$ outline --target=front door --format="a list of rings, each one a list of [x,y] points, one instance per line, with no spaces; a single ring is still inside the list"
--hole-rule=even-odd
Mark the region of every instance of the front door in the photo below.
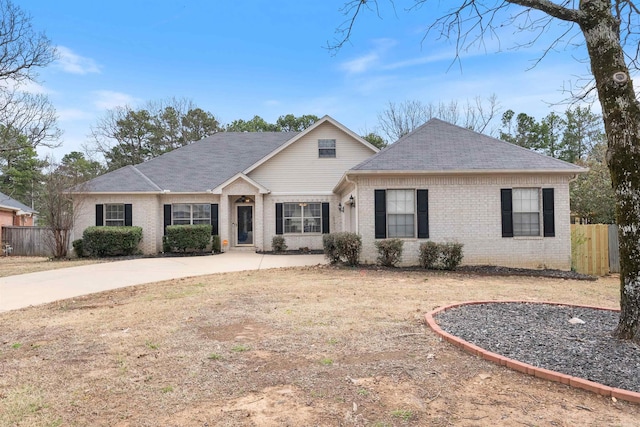
[[[253,237],[253,206],[243,205],[245,206],[237,206],[237,245],[253,245],[254,242]]]

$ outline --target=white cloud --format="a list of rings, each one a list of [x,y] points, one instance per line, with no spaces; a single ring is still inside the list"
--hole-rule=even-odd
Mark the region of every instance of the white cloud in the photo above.
[[[139,100],[131,95],[119,92],[106,90],[92,92],[97,97],[92,103],[99,109],[111,109],[117,107],[123,107],[129,105],[133,105],[139,102]]]
[[[281,104],[281,102],[277,100],[267,100],[264,102],[265,106],[269,107],[273,107],[280,106]]]
[[[346,71],[350,74],[356,74],[363,73],[367,71],[379,62],[379,55],[376,53],[372,53],[356,58],[350,61],[345,62],[341,64],[341,68]]]
[[[397,44],[397,40],[386,38],[381,38],[377,39],[373,39],[371,42],[374,46],[370,53],[342,63],[340,68],[350,74],[360,74],[369,71],[380,63],[383,55],[386,52]]]
[[[69,108],[67,109],[63,109],[57,110],[58,117],[60,121],[66,121],[87,120],[95,118],[95,114],[79,109]]]
[[[438,62],[445,60],[452,61],[456,58],[449,52],[444,52],[439,54],[419,57],[411,59],[400,61],[395,62],[384,66],[383,68],[387,70],[392,70],[404,68],[419,65],[421,65]]]
[[[8,85],[9,90],[27,93],[37,95],[43,95],[51,93],[50,91],[40,84],[34,81],[27,80],[20,82],[9,80]]]
[[[93,59],[81,56],[75,53],[69,48],[62,46],[57,46],[57,51],[59,55],[59,59],[56,61],[56,65],[64,71],[69,73],[82,75],[90,73],[100,73],[100,68],[98,65]]]

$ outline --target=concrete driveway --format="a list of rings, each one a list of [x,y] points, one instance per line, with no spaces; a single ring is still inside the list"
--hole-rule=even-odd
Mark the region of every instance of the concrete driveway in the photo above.
[[[117,288],[178,278],[228,272],[323,264],[327,261],[323,255],[266,255],[249,252],[228,252],[220,255],[188,257],[145,258],[88,265],[0,278],[0,312],[36,305]]]

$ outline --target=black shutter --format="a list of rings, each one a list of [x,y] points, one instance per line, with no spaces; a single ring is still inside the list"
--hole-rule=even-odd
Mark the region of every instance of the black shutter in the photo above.
[[[375,226],[375,239],[382,239],[386,238],[386,190],[375,190],[374,195]]]
[[[283,204],[281,203],[276,203],[276,234],[283,234]]]
[[[417,190],[417,218],[418,234],[418,238],[429,238],[429,230],[428,207],[428,190],[424,189],[422,190]]]
[[[125,226],[132,226],[132,204],[125,204],[124,207],[125,222]]]
[[[555,237],[554,207],[554,188],[546,188],[542,190],[543,206],[543,233],[544,237]]]
[[[322,203],[322,234],[326,234],[330,233],[330,224],[329,207],[329,203]]]
[[[95,207],[96,214],[95,217],[95,225],[98,226],[103,226],[104,224],[104,205],[100,204],[96,204]]]
[[[165,204],[164,207],[164,235],[166,235],[166,227],[172,224],[172,205],[170,204]]]
[[[501,189],[501,204],[502,226],[502,237],[513,237],[513,228],[512,205],[512,189]]]
[[[219,234],[218,213],[218,204],[211,204],[211,217],[212,235],[217,235]]]

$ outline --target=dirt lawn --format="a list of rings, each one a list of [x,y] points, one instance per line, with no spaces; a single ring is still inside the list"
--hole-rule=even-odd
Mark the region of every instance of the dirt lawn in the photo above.
[[[78,266],[97,263],[106,261],[95,259],[79,259],[53,260],[46,257],[7,256],[0,256],[0,277],[3,277],[28,273]]]
[[[591,282],[523,277],[487,277],[468,274],[385,271],[312,267],[308,268],[222,274],[133,287],[0,314],[0,426],[488,426],[638,426],[640,407],[520,374],[465,353],[438,338],[425,326],[424,313],[444,304],[476,299],[551,301],[617,307],[618,285],[614,277]]]

